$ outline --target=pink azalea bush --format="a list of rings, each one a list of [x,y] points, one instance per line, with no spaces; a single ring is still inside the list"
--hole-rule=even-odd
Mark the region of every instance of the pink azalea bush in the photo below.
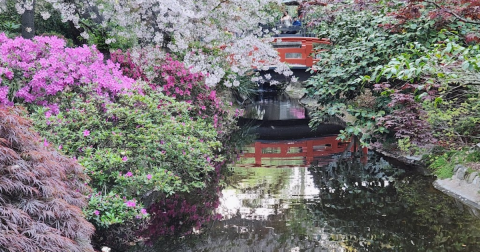
[[[4,33],[0,33],[0,104],[11,105],[16,102],[32,103],[50,107],[54,113],[58,113],[57,96],[62,92],[68,90],[75,90],[79,91],[79,87],[90,85],[93,91],[104,96],[112,97],[126,89],[131,89],[134,80],[122,75],[118,65],[109,60],[105,62],[102,54],[93,46],[86,46],[75,48],[67,48],[64,40],[56,37],[38,36],[31,40],[20,38],[9,39]]]
[[[232,121],[224,103],[218,98],[215,90],[205,85],[204,78],[201,73],[193,73],[181,63],[168,56],[158,58],[145,66],[134,62],[129,54],[117,53],[112,56],[113,61],[105,61],[94,45],[77,48],[66,48],[64,40],[54,37],[35,37],[32,41],[20,38],[10,39],[0,33],[0,105],[27,104],[36,128],[44,136],[44,146],[55,145],[65,154],[76,158],[85,168],[91,179],[89,183],[94,192],[89,197],[88,207],[84,209],[87,219],[97,227],[97,237],[109,237],[110,245],[118,245],[135,240],[135,231],[130,227],[141,227],[149,216],[146,209],[154,202],[143,202],[146,196],[157,193],[163,198],[179,194],[187,195],[191,192],[205,189],[210,183],[219,184],[214,178],[215,164],[224,159],[219,150],[223,148],[226,133]],[[193,218],[191,224],[198,226],[208,219],[215,204],[211,203],[205,213],[194,209],[178,216],[154,215],[151,221],[166,221],[181,217],[186,219],[190,213],[206,217]],[[128,235],[120,237],[115,235],[128,229],[132,230]],[[193,206],[192,200],[187,200],[184,206]]]
[[[164,94],[174,98],[178,101],[183,101],[193,105],[191,109],[191,114],[197,117],[209,120],[217,129],[220,136],[226,135],[227,128],[233,124],[229,119],[233,117],[227,110],[227,105],[218,97],[215,89],[205,84],[205,76],[201,73],[197,73],[193,72],[181,62],[168,55],[161,55],[149,56],[145,51],[137,50],[137,57],[133,57],[130,51],[123,52],[118,50],[112,54],[112,61],[118,63],[126,76],[139,80],[148,82],[151,87],[155,89],[161,88]]]

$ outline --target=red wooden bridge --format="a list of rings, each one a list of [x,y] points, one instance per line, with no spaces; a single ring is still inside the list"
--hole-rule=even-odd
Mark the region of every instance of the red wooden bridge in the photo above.
[[[327,39],[322,38],[322,39],[310,37],[276,37],[272,44],[279,54],[281,62],[284,62],[289,64],[293,67],[312,68],[318,60],[314,55],[321,50],[315,50],[315,46],[316,47],[321,44],[330,44],[330,41]]]

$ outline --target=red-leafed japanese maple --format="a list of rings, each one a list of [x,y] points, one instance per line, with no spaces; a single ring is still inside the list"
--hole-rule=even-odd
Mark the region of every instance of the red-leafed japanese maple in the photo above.
[[[85,195],[91,189],[84,184],[88,177],[83,173],[83,168],[74,160],[66,157],[53,150],[46,141],[42,142],[38,135],[30,130],[30,122],[21,116],[24,112],[19,109],[0,105],[0,251],[17,251],[21,252],[36,251],[77,251],[82,252],[94,250],[90,244],[90,238],[94,231],[94,227],[86,221],[81,210],[87,203]]]

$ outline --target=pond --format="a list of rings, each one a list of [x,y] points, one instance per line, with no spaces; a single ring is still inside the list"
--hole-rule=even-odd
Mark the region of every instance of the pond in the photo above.
[[[465,206],[435,189],[432,185],[434,178],[407,167],[395,165],[372,152],[358,158],[350,152],[352,145],[336,140],[333,127],[329,126],[310,133],[308,138],[292,139],[285,133],[287,139],[267,139],[259,139],[243,148],[240,158],[228,168],[232,171],[224,180],[224,187],[218,195],[218,206],[211,215],[221,215],[221,219],[203,223],[203,228],[194,235],[171,237],[155,242],[153,246],[137,247],[136,251],[292,251],[480,251],[480,219],[476,211]],[[294,107],[286,120],[298,120],[301,129],[308,114],[300,107]],[[265,127],[276,130],[272,125],[257,122],[257,128]],[[261,112],[262,104],[253,107]],[[281,104],[276,104],[278,110],[285,109]],[[283,113],[270,109],[279,115]],[[290,121],[290,126],[294,127],[295,123]],[[277,116],[274,120],[284,120]],[[286,102],[280,98],[277,102]]]

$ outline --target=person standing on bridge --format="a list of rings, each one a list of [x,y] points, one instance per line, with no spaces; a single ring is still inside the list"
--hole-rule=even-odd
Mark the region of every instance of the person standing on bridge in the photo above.
[[[292,19],[290,15],[289,15],[287,11],[284,11],[284,14],[282,18],[281,19],[281,23],[286,27],[290,27],[292,23]]]

